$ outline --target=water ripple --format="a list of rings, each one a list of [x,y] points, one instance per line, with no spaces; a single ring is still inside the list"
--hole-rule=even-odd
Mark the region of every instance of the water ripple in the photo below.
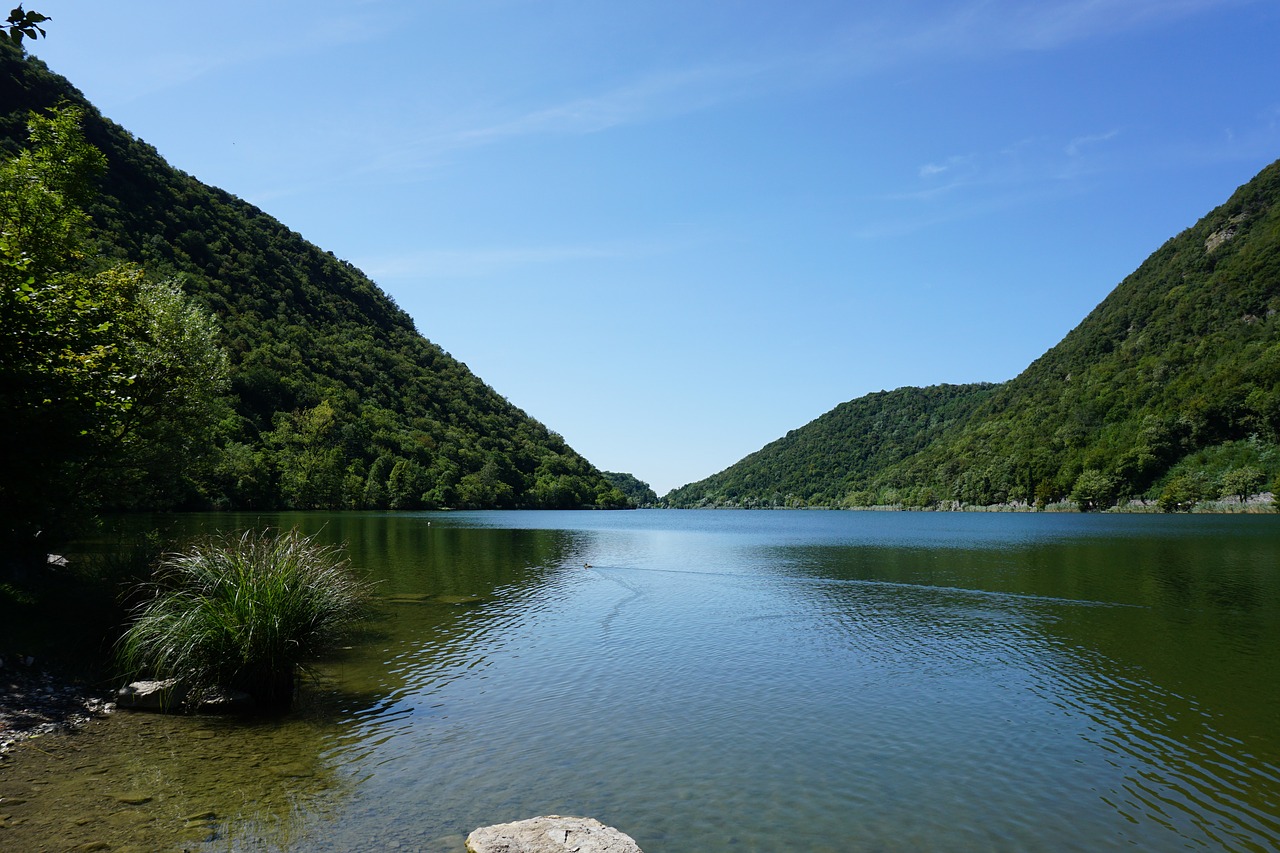
[[[915,547],[871,526],[877,519],[800,521],[783,537],[734,516],[731,536],[703,515],[680,530],[654,529],[653,516],[585,518],[564,544],[550,537],[541,517],[517,517],[530,530],[478,529],[497,517],[458,515],[468,546],[508,547],[524,561],[508,569],[488,559],[474,576],[432,567],[429,587],[401,580],[407,595],[482,597],[462,607],[435,600],[395,609],[383,645],[350,674],[362,687],[326,757],[358,783],[314,845],[317,851],[396,843],[452,853],[471,826],[543,812],[589,812],[632,831],[646,850],[961,850],[1280,849],[1280,752],[1276,681],[1262,659],[1275,645],[1276,583],[1251,567],[1249,546],[1205,548],[1232,567],[1213,573],[1167,522],[1148,540],[1141,522],[1124,521],[1118,545],[1101,546],[1085,520],[1041,521],[1011,536],[996,521],[955,519],[931,535],[937,547]],[[822,536],[794,533],[806,525],[822,526]],[[543,549],[529,561],[525,536]]]

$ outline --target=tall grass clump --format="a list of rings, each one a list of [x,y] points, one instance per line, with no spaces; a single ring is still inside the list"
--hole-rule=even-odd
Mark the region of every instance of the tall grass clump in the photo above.
[[[194,543],[185,553],[170,554],[162,560],[119,645],[121,663],[128,674],[177,679],[183,689],[195,695],[219,688],[245,691],[265,710],[286,710],[292,703],[297,671],[334,648],[362,615],[369,593],[368,585],[355,576],[341,548],[319,545],[296,530],[280,533],[250,531]]]

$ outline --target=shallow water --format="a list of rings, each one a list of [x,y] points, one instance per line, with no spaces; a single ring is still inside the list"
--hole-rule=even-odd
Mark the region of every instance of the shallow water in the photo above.
[[[212,515],[176,519],[186,530],[291,525],[349,545],[353,561],[379,581],[379,617],[364,636],[304,687],[297,713],[275,723],[209,718],[114,717],[84,735],[42,741],[0,776],[0,794],[27,802],[0,811],[19,821],[0,836],[65,849],[94,840],[141,849],[462,851],[462,837],[476,826],[546,813],[589,814],[632,834],[646,851],[771,851],[1280,849],[1280,518],[798,512],[644,511],[624,513],[512,513]]]

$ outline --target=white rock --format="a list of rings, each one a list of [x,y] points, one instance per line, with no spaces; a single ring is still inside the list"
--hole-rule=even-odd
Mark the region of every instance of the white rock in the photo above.
[[[159,681],[136,681],[118,690],[116,697],[117,707],[126,709],[167,712],[176,710],[185,699],[186,691],[173,679]]]
[[[476,829],[466,838],[466,849],[472,853],[643,853],[635,841],[615,828],[607,826],[592,818],[550,815],[504,824],[500,824]]]

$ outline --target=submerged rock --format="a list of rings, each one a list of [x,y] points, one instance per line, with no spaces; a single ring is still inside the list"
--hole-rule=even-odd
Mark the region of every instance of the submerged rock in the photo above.
[[[200,693],[190,704],[200,713],[209,714],[235,713],[254,710],[256,706],[254,698],[246,692],[222,688],[217,688]]]
[[[122,804],[131,805],[142,805],[147,803],[154,799],[152,795],[142,792],[128,792],[114,795],[114,799]]]
[[[620,831],[591,818],[550,815],[515,822],[484,827],[475,830],[466,838],[466,849],[472,853],[643,853],[635,841]]]
[[[443,604],[447,604],[455,606],[474,606],[486,603],[488,598],[477,595],[463,595],[441,594],[436,596],[436,601]]]

